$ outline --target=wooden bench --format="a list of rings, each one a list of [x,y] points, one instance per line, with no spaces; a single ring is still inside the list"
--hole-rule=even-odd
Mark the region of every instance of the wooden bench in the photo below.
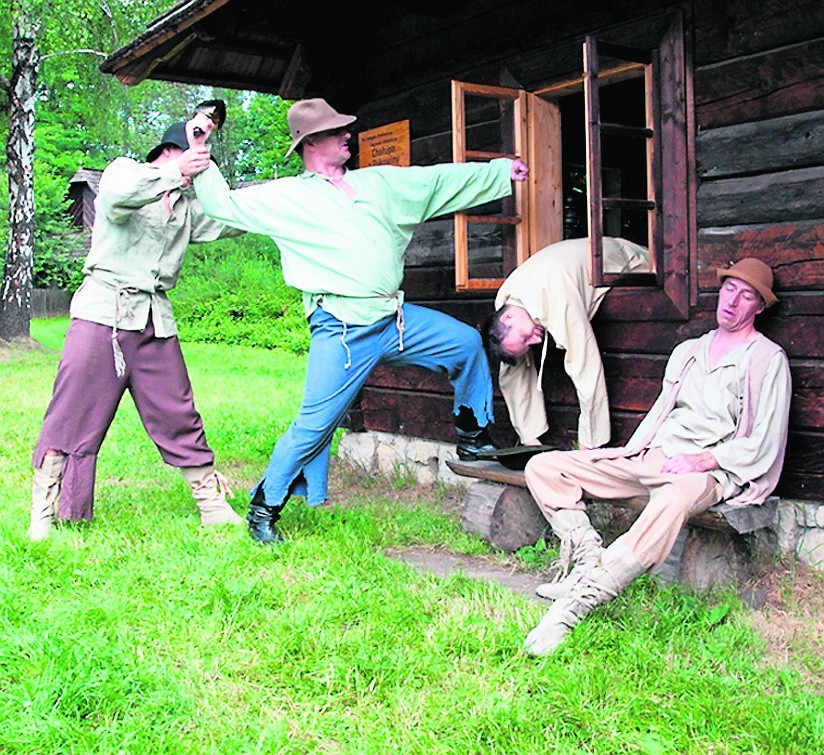
[[[750,548],[745,536],[774,525],[779,499],[772,495],[760,506],[733,507],[723,502],[691,518],[679,537],[668,561],[658,574],[663,581],[679,581],[698,587],[739,583],[751,574]],[[508,469],[495,461],[462,462],[447,461],[449,468],[458,475],[477,479],[468,487],[462,507],[462,520],[464,528],[479,535],[494,547],[509,553],[534,544],[551,532],[546,520],[527,489],[523,472]],[[620,502],[599,502],[607,508],[609,522],[592,520],[608,542],[627,529],[636,515],[629,507],[622,507]]]

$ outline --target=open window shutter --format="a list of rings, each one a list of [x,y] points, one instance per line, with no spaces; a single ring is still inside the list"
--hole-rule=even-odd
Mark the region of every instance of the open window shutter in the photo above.
[[[605,275],[603,268],[603,218],[605,209],[646,210],[648,218],[648,246],[651,251],[659,248],[657,220],[660,208],[657,198],[660,194],[660,172],[657,168],[656,116],[657,112],[655,88],[652,84],[653,76],[652,65],[654,52],[597,41],[589,35],[584,41],[584,79],[587,161],[587,185],[589,208],[589,232],[592,266],[591,273],[593,286],[620,285],[623,280],[620,276]],[[644,126],[632,126],[602,122],[601,117],[598,80],[601,56],[643,67],[646,95],[646,122]],[[647,178],[647,197],[608,197],[603,195],[602,168],[602,134],[611,134],[624,138],[645,140],[646,144]]]
[[[452,81],[453,157],[454,162],[465,162],[473,160],[488,160],[500,157],[516,158],[525,154],[527,141],[526,128],[526,93],[521,90]],[[463,212],[455,214],[455,268],[456,290],[496,290],[503,282],[506,275],[525,260],[528,255],[528,225],[522,221],[527,199],[525,182],[519,182],[515,184],[513,200],[505,213],[480,215]],[[501,142],[508,150],[473,150],[468,147],[466,103],[466,95],[500,101],[502,113],[505,104],[511,103],[511,122],[501,122]],[[489,277],[472,275],[470,260],[471,227],[486,227],[498,225],[503,231],[514,230],[512,244],[502,243],[501,276]]]
[[[599,41],[587,36],[584,45],[584,76],[587,140],[587,180],[589,199],[589,231],[592,260],[592,284],[598,286],[637,286],[643,279],[637,275],[608,275],[603,272],[603,220],[605,208],[644,210],[648,213],[648,242],[654,289],[650,291],[641,314],[670,319],[687,319],[689,312],[689,240],[691,232],[690,191],[687,129],[686,78],[683,19],[679,12],[675,17],[655,50],[645,50]],[[635,127],[601,122],[599,103],[598,72],[604,57],[643,66],[646,92],[646,125]],[[605,197],[602,189],[601,138],[605,133],[647,140],[647,197]]]

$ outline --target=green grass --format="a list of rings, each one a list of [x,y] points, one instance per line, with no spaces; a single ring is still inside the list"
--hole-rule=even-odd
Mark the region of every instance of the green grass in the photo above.
[[[0,714],[0,753],[809,753],[822,751],[822,706],[796,671],[766,666],[761,642],[744,623],[734,598],[719,605],[680,589],[659,590],[645,579],[582,624],[554,657],[536,660],[519,652],[524,635],[541,618],[542,607],[499,587],[458,576],[446,579],[424,576],[383,555],[383,550],[420,542],[474,553],[485,549],[439,510],[436,491],[424,495],[400,476],[387,482],[340,470],[346,505],[333,509],[310,509],[297,500],[287,507],[282,528],[289,542],[276,550],[257,547],[242,529],[203,530],[181,476],[163,465],[126,398],[100,455],[95,523],[61,528],[43,543],[30,543],[26,537],[30,483],[30,454],[48,401],[66,322],[34,322],[33,333],[48,349],[13,353],[0,366]],[[253,482],[299,402],[304,362],[282,353],[206,344],[184,346],[199,407],[220,466],[241,489]]]

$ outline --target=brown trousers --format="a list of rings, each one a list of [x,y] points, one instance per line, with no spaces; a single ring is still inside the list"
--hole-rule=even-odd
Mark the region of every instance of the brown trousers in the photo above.
[[[652,448],[630,458],[593,459],[590,451],[551,452],[532,457],[525,470],[526,483],[548,521],[560,509],[585,509],[584,496],[601,500],[625,500],[628,507],[642,511],[631,527],[618,541],[631,550],[646,569],[653,570],[662,566],[672,548],[678,533],[690,516],[707,510],[721,499],[722,487],[710,473],[664,474],[660,470],[666,457],[660,448]]]
[[[167,464],[177,467],[200,467],[214,463],[214,455],[206,440],[202,420],[194,405],[191,385],[177,337],[155,338],[151,318],[145,331],[119,331],[117,336],[126,362],[126,374],[119,378],[115,371],[110,327],[74,318],[69,326],[52,396],[33,456],[33,466],[40,467],[47,450],[53,449],[66,454],[58,511],[58,519],[92,519],[97,455],[125,390],[130,392],[144,427]]]

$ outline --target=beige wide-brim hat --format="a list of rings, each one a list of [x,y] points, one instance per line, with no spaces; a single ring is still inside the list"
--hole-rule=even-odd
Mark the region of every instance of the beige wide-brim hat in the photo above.
[[[294,103],[289,109],[287,116],[292,142],[286,154],[287,158],[304,137],[308,135],[347,126],[356,120],[356,116],[339,113],[322,98],[312,98]]]
[[[765,263],[755,258],[743,258],[735,263],[729,268],[723,269],[717,268],[716,272],[720,282],[727,277],[733,277],[744,281],[754,287],[762,297],[767,308],[773,305],[779,301],[772,290],[774,278],[772,269]]]

